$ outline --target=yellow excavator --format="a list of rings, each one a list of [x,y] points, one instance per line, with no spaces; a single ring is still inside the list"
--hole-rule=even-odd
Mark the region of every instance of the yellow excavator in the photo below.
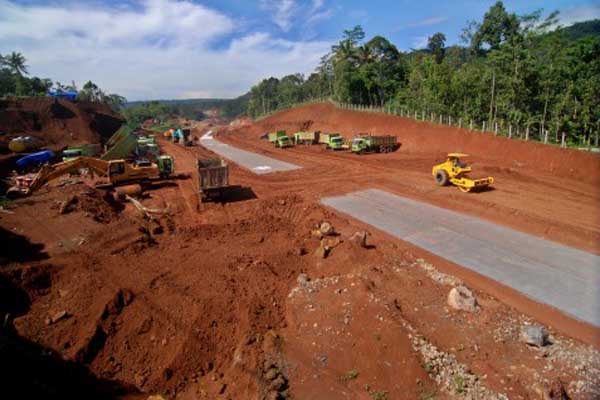
[[[471,167],[461,161],[461,158],[469,157],[467,154],[459,153],[449,153],[445,162],[434,166],[432,169],[432,174],[434,177],[436,183],[440,186],[445,186],[449,184],[455,185],[463,192],[467,192],[479,190],[486,188],[494,182],[493,177],[490,177],[474,179],[469,178],[467,174],[472,171]]]
[[[12,196],[21,195],[28,195],[38,189],[46,183],[56,178],[66,174],[77,172],[81,169],[86,169],[100,176],[107,177],[112,185],[118,185],[128,183],[151,180],[160,178],[165,179],[170,177],[174,172],[174,162],[172,157],[167,155],[162,155],[158,157],[157,163],[152,163],[147,160],[139,160],[131,162],[124,160],[105,160],[89,157],[77,157],[73,159],[52,165],[44,165],[34,177],[30,181],[18,180],[15,186],[10,188],[8,194]]]

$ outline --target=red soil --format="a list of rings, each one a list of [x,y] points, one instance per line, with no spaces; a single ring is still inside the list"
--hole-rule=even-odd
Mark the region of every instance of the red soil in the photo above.
[[[90,143],[104,143],[124,122],[121,116],[115,113],[106,105],[88,102],[74,102],[46,97],[31,97],[29,98],[17,98],[5,100],[0,100],[0,152],[5,152],[10,139],[17,136],[28,135],[39,139],[41,146],[54,150],[59,150],[68,146]]]
[[[563,335],[579,338],[574,321],[555,326],[557,319],[547,312],[531,312],[532,319],[548,324],[557,343],[549,350],[530,349],[518,340],[518,330],[527,317],[520,314],[524,301],[507,301],[476,277],[463,277],[474,290],[482,309],[473,315],[448,309],[446,299],[450,287],[428,277],[417,257],[460,275],[462,269],[376,231],[371,231],[369,250],[355,246],[348,239],[355,231],[368,228],[317,204],[318,198],[373,186],[471,214],[600,254],[599,188],[588,181],[574,183],[546,168],[532,169],[523,165],[507,165],[491,153],[474,154],[475,170],[496,176],[496,190],[475,194],[462,194],[455,189],[435,187],[429,169],[447,151],[477,149],[449,141],[456,148],[427,150],[408,143],[419,134],[443,136],[445,129],[391,117],[337,111],[327,106],[313,106],[282,113],[255,124],[235,129],[220,128],[219,139],[305,167],[296,171],[258,176],[231,163],[231,183],[241,186],[225,204],[198,204],[195,177],[155,185],[141,201],[149,208],[168,208],[168,215],[146,220],[129,204],[122,211],[81,184],[46,189],[10,205],[15,214],[0,214],[1,242],[12,243],[0,266],[0,293],[1,313],[12,313],[17,334],[77,368],[91,372],[93,379],[76,385],[60,379],[63,364],[52,373],[30,366],[43,364],[36,358],[19,368],[34,352],[16,353],[7,391],[37,395],[75,390],[75,397],[87,397],[99,387],[113,396],[125,393],[128,398],[144,398],[153,393],[182,398],[273,398],[286,392],[297,398],[373,398],[386,392],[389,398],[449,398],[428,374],[432,368],[410,344],[416,334],[463,363],[491,390],[517,398],[539,398],[549,391],[548,384],[562,381],[571,394],[576,393],[569,383],[581,380],[595,384],[585,373],[552,353],[555,348],[588,349]],[[315,130],[398,132],[403,146],[397,153],[361,156],[327,152],[315,146],[279,150],[258,139],[260,133],[275,128],[298,129],[309,115]],[[208,150],[162,142],[162,149],[175,157],[178,172],[193,174],[196,158],[213,156]],[[325,260],[313,255],[320,242],[311,232],[320,221],[331,221],[342,241]],[[59,214],[60,203],[75,196],[80,200],[70,213]],[[588,158],[589,154],[573,153],[573,162],[583,169]],[[584,327],[588,344],[598,339],[598,331]],[[197,123],[194,135],[207,131],[208,123]],[[302,272],[310,278],[308,286],[296,281]],[[340,121],[339,125],[328,122],[328,113]],[[584,170],[596,179],[599,171]],[[488,135],[474,134],[498,142]]]

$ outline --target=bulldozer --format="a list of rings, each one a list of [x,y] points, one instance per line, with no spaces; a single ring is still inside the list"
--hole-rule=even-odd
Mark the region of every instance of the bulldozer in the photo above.
[[[164,179],[168,178],[174,173],[174,162],[172,157],[167,155],[162,155],[158,157],[157,163],[153,163],[147,160],[138,160],[131,162],[124,160],[105,160],[89,157],[78,157],[59,163],[53,165],[45,164],[30,181],[22,180],[18,180],[15,186],[11,187],[7,194],[12,197],[16,197],[20,195],[28,195],[41,187],[46,183],[63,175],[77,172],[81,169],[87,169],[99,176],[103,176],[107,177],[113,186],[129,183],[144,181],[148,181],[159,178]]]
[[[489,177],[474,179],[469,178],[467,174],[473,170],[465,163],[460,159],[468,157],[468,154],[458,153],[449,153],[445,162],[437,165],[433,166],[432,171],[435,181],[440,186],[446,186],[450,184],[458,187],[463,193],[485,189],[494,183],[493,177]]]

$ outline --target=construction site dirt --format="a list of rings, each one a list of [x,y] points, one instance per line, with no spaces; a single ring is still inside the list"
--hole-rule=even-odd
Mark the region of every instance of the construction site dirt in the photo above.
[[[0,234],[3,246],[0,262],[0,312],[5,320],[2,336],[19,344],[0,348],[14,366],[5,376],[9,393],[39,396],[54,392],[68,398],[144,398],[158,393],[166,398],[302,398],[319,399],[512,398],[535,399],[563,392],[573,398],[600,397],[600,334],[598,329],[570,318],[498,284],[318,204],[321,198],[375,187],[600,255],[600,159],[595,155],[506,139],[384,115],[342,111],[330,105],[313,105],[285,111],[251,124],[209,127],[209,122],[194,122],[193,134],[199,137],[210,129],[221,142],[303,167],[296,170],[259,175],[230,162],[230,182],[238,187],[221,202],[199,203],[195,160],[216,156],[200,145],[185,147],[160,139],[161,150],[174,157],[178,175],[189,176],[152,186],[139,201],[149,208],[163,211],[150,218],[129,203],[116,202],[88,180],[71,177],[55,181],[32,196],[12,202],[0,216]],[[337,131],[348,137],[362,131],[397,135],[401,146],[395,153],[365,155],[328,151],[316,145],[277,149],[259,136],[275,129]],[[465,194],[452,187],[437,187],[430,171],[450,151],[467,151],[477,174],[495,176],[494,190]],[[463,284],[470,288],[478,303],[472,311],[456,310],[447,304],[450,290]],[[542,324],[550,331],[549,344],[540,348],[522,343],[521,328]],[[83,377],[75,384],[60,375]],[[57,360],[50,374],[47,359]],[[334,229],[319,229],[324,221]],[[367,241],[357,240],[367,230]]]

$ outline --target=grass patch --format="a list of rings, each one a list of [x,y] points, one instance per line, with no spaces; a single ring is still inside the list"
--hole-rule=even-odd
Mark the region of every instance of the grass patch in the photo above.
[[[371,399],[376,400],[388,400],[388,392],[386,391],[373,391],[369,393]]]
[[[359,375],[359,373],[357,369],[353,368],[345,373],[341,378],[342,382],[348,382],[348,381],[357,379]]]
[[[463,377],[459,376],[458,376],[454,378],[455,390],[456,394],[464,394],[465,390]]]

